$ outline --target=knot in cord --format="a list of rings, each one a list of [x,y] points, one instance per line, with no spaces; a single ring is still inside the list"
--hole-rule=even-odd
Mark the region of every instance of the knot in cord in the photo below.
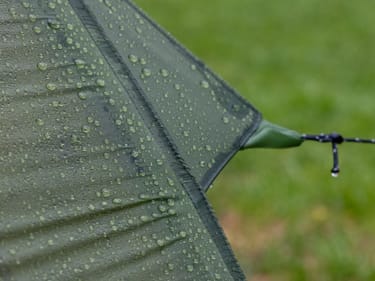
[[[337,133],[333,132],[335,133],[328,134],[324,134],[322,133],[318,135],[313,135],[303,134],[302,137],[303,140],[315,141],[319,142],[324,143],[330,142],[332,144],[333,160],[333,166],[331,170],[331,175],[334,177],[338,177],[340,171],[339,167],[338,148],[338,144],[345,142],[366,143],[371,144],[375,144],[375,139],[371,139],[351,138],[345,138],[341,135]]]

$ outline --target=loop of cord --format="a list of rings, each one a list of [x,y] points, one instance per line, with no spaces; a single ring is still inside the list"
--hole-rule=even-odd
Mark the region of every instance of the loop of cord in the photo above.
[[[331,175],[334,177],[338,177],[340,171],[339,166],[338,148],[338,144],[340,144],[344,142],[365,143],[370,144],[375,144],[375,139],[350,138],[345,138],[341,135],[337,133],[325,134],[321,134],[317,135],[303,134],[302,137],[303,140],[315,141],[323,143],[328,143],[329,141],[332,145],[333,159],[333,167],[331,170]]]

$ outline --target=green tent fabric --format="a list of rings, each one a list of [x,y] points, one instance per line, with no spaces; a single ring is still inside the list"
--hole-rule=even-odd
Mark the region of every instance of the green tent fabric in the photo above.
[[[0,281],[70,280],[245,280],[244,276],[206,200],[204,192],[222,168],[258,128],[262,120],[260,113],[244,100],[193,56],[128,1],[114,0],[80,0],[22,1],[0,0],[0,117]]]

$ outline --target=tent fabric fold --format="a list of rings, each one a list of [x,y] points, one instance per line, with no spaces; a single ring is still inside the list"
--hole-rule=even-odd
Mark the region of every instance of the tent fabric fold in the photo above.
[[[0,0],[0,213],[0,281],[72,280],[246,280],[207,201],[204,192],[227,162],[246,142],[262,122],[260,113],[147,17],[129,1],[115,0],[82,0],[20,1]]]

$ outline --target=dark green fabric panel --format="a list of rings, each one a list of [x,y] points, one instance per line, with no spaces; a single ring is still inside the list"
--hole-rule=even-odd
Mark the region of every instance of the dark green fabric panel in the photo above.
[[[168,134],[170,141],[177,147],[178,152],[189,168],[192,174],[205,189],[231,156],[240,148],[245,136],[252,132],[259,119],[259,113],[212,73],[200,62],[193,57],[184,49],[162,31],[136,8],[127,1],[118,0],[106,1],[96,1],[84,0],[76,3],[76,12],[89,27],[90,34],[99,41],[105,36],[107,42],[115,42],[116,57],[111,59],[112,65],[116,65],[116,61],[122,65],[126,64],[131,74],[131,78],[137,86],[137,92],[141,92],[146,102],[153,110]],[[103,53],[112,48],[105,45]]]
[[[221,99],[199,83],[188,91],[189,83],[202,80],[200,71],[194,70],[191,79],[178,83],[184,96],[183,101],[167,102],[162,108],[161,89],[174,82],[164,83],[164,71],[157,72],[156,65],[146,63],[158,57],[150,44],[144,54],[136,53],[152,37],[131,34],[130,29],[139,32],[133,23],[143,19],[126,1],[35,1],[0,1],[0,239],[0,280],[187,280],[243,280],[244,278],[198,183],[209,165],[192,165],[191,159],[208,162],[218,157],[220,147],[227,156],[234,153],[234,144],[252,130],[255,113],[233,93],[229,92],[230,109],[223,111],[226,94],[220,91]],[[185,137],[178,126],[169,128],[172,121],[185,122],[198,151],[211,133],[203,134],[204,130],[220,122],[233,129],[234,136],[226,145],[216,143],[217,135],[212,129],[212,145],[203,158],[189,157],[192,147],[184,151],[183,146]],[[188,125],[187,119],[181,120],[174,116],[188,101],[198,88],[202,88],[199,96],[208,97],[214,109],[196,118],[219,114],[217,118],[208,119],[209,127],[201,120]],[[122,37],[135,44],[132,51],[138,59],[134,66],[124,57],[126,46]],[[112,32],[113,18],[123,22],[124,34]],[[219,86],[220,82],[207,72],[209,85]],[[200,109],[197,97],[192,97],[190,106]],[[145,30],[157,34],[144,18]],[[166,41],[162,45],[169,52],[174,48]],[[184,55],[179,64],[186,64],[190,56]],[[233,126],[234,119],[243,120],[240,125]],[[168,69],[168,77],[178,70]],[[176,53],[170,55],[178,57],[180,49],[176,47]],[[149,104],[153,93],[157,101]],[[200,132],[191,133],[195,126]],[[172,114],[166,118],[168,109]]]

